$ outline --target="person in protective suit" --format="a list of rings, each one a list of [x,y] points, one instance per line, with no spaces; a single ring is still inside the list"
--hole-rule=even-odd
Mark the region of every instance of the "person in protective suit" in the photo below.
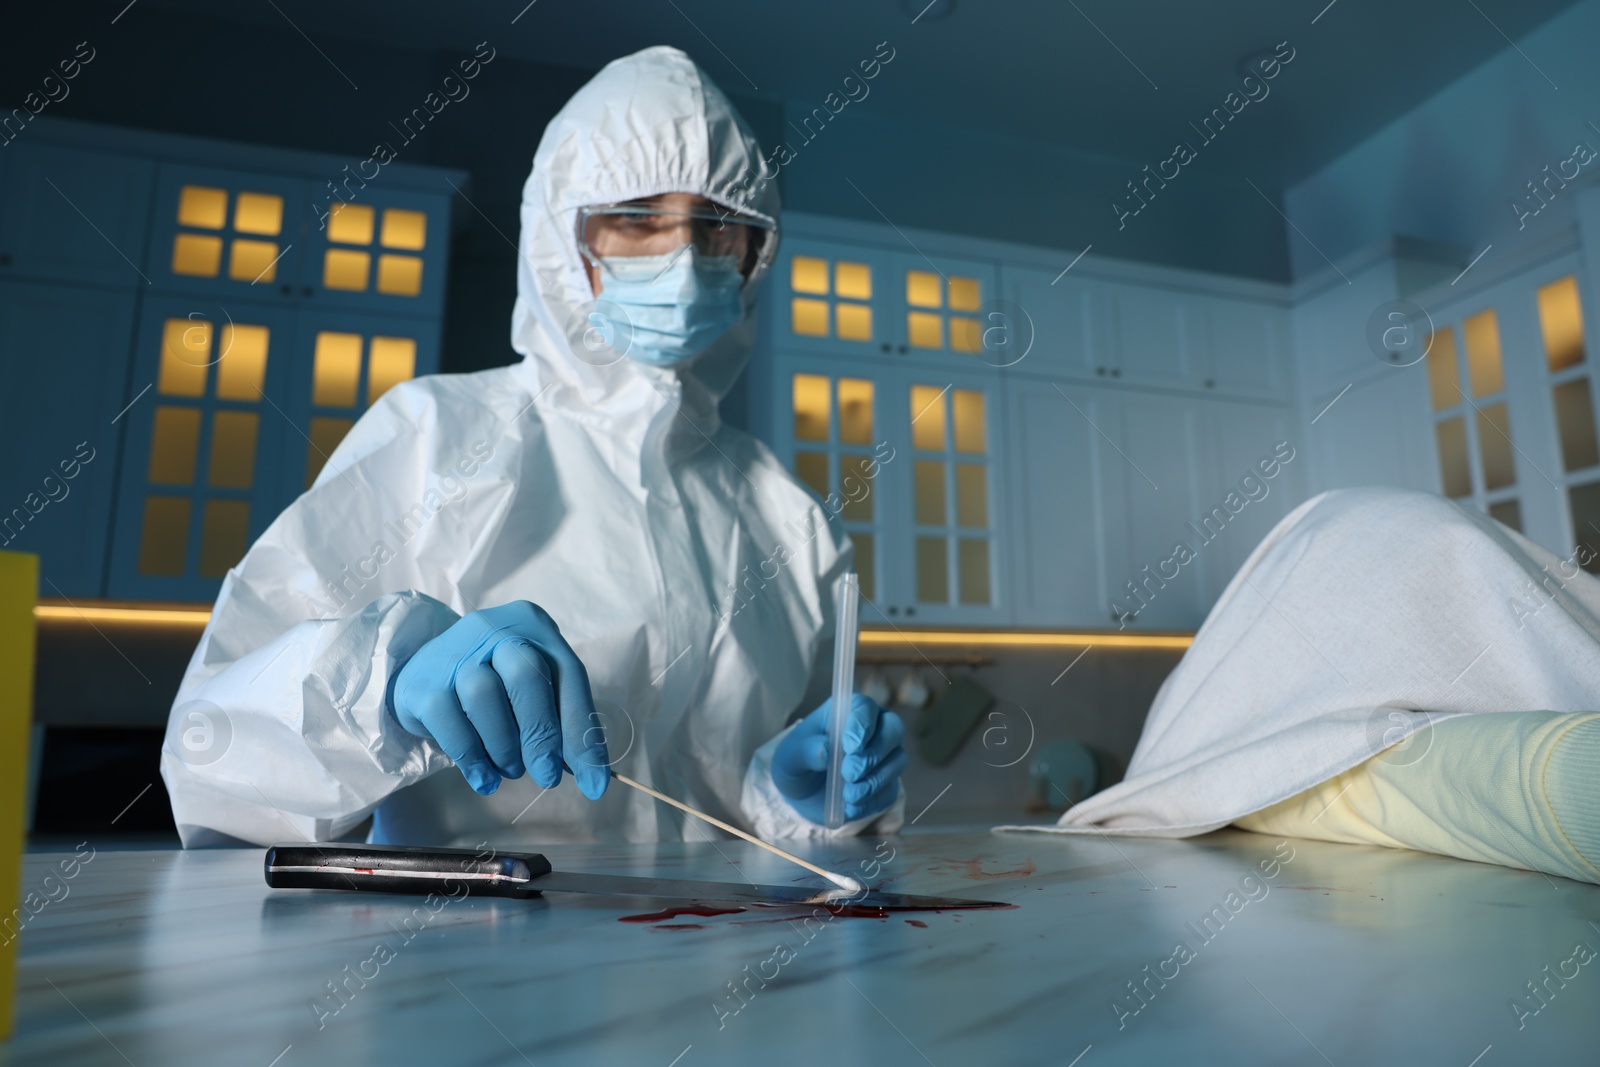
[[[1296,508],[1259,545],[1225,589],[1188,651],[1157,694],[1124,781],[1072,807],[1048,833],[1189,837],[1231,824],[1256,832],[1413,849],[1600,883],[1600,580],[1583,570],[1597,561],[1587,544],[1561,559],[1478,510],[1434,495],[1391,487],[1324,492]]]
[[[830,585],[851,566],[852,548],[815,499],[761,443],[719,421],[718,404],[748,361],[757,288],[777,245],[778,198],[756,141],[728,101],[683,52],[658,46],[609,64],[548,124],[524,190],[512,343],[522,362],[481,373],[424,377],[389,389],[336,448],[312,487],[275,520],[227,577],[176,699],[161,766],[184,845],[341,837],[372,816],[371,842],[459,846],[703,836],[646,796],[607,786],[612,765],[684,802],[770,838],[894,830],[902,818],[903,722],[858,694],[849,712],[843,770],[847,825],[823,828],[825,694],[833,620]],[[203,719],[208,743],[197,750],[186,742]],[[760,589],[738,584],[760,566]],[[556,788],[567,769],[578,787]]]

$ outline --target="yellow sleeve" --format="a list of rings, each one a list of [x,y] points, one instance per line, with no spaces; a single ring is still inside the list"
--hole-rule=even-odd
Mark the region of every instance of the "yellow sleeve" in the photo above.
[[[1311,789],[1235,821],[1235,826],[1262,833],[1413,849],[1600,883],[1600,713],[1519,712],[1465,715],[1444,720],[1403,747],[1392,748]]]

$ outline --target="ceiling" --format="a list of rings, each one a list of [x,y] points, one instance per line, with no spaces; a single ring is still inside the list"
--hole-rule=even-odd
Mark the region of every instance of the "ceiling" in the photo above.
[[[957,127],[1077,152],[1155,164],[1240,82],[1240,60],[1286,40],[1295,53],[1258,109],[1263,118],[1239,125],[1223,167],[1279,190],[1305,177],[1574,2],[1570,0],[1409,0],[1381,5],[1361,0],[1228,0],[1218,3],[1069,0],[938,0],[929,14],[913,24],[920,0],[818,0],[800,4],[755,4],[733,0],[660,0],[600,3],[584,0],[460,0],[446,9],[435,0],[243,0],[225,9],[211,0],[146,0],[150,5],[283,29],[290,22],[336,63],[342,38],[467,53],[480,41],[524,60],[594,69],[613,58],[652,44],[669,43],[687,49],[726,89],[811,108],[886,39],[895,52],[861,107],[885,119]]]

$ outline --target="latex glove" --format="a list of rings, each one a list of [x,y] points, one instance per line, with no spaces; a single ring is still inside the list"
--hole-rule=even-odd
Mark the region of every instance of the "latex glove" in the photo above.
[[[854,820],[872,816],[888,808],[898,796],[901,775],[908,762],[902,743],[905,731],[903,719],[864,695],[854,693],[844,732],[845,757],[840,768],[845,781],[843,793],[846,819]],[[832,702],[831,698],[800,721],[782,740],[774,753],[771,772],[774,786],[796,812],[814,823],[823,824],[828,750],[827,724]]]
[[[531,602],[519,601],[469,614],[421,647],[391,679],[389,707],[407,732],[434,741],[454,762],[472,787],[483,796],[496,792],[502,778],[520,778],[527,770],[541,787],[554,788],[561,781],[563,762],[569,766],[583,794],[598,800],[609,783],[609,761],[603,730],[595,711],[586,670],[549,615]]]

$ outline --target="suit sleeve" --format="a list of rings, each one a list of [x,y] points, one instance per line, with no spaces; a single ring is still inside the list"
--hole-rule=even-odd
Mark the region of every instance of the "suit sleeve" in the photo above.
[[[429,543],[458,523],[492,524],[472,512],[471,498],[450,502],[435,492],[433,470],[446,469],[461,445],[439,439],[432,395],[415,382],[387,393],[347,436],[312,487],[277,518],[227,577],[175,701],[163,747],[162,772],[184,846],[246,841],[327,840],[356,826],[389,795],[451,764],[435,744],[406,733],[388,710],[388,680],[419,647],[458,620],[455,609],[418,589],[447,590],[451,585],[427,560]],[[437,501],[462,514],[429,512]]]
[[[1600,714],[1541,712],[1476,713],[1446,719],[1408,740],[1313,788],[1234,822],[1242,828],[1263,833],[1407,848],[1600,883]]]

